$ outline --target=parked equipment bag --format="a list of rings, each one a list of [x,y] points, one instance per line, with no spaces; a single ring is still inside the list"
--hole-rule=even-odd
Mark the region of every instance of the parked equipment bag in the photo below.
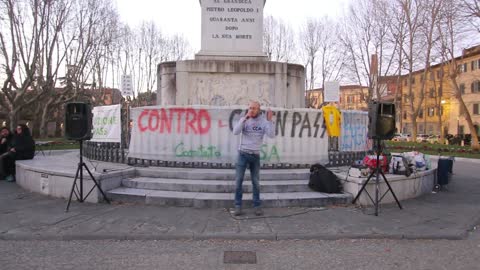
[[[308,185],[312,190],[320,192],[329,193],[342,193],[343,189],[341,182],[335,174],[320,164],[316,163],[310,167],[310,177]]]
[[[404,175],[408,177],[411,175],[412,171],[408,163],[407,159],[403,156],[399,156],[393,155],[389,166],[390,170],[389,172],[393,174]]]

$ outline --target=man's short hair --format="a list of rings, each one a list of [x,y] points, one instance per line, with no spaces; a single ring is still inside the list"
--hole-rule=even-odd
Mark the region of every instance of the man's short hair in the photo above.
[[[258,107],[259,109],[261,106],[260,102],[253,100],[252,101],[251,99],[250,104],[256,104]]]

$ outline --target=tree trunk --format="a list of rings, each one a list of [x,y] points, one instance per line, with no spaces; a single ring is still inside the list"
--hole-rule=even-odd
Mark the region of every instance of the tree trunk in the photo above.
[[[42,138],[46,138],[48,134],[48,114],[49,108],[50,108],[53,101],[53,98],[49,98],[42,108],[40,123],[40,135]]]
[[[17,109],[15,109],[8,113],[8,115],[10,128],[11,131],[14,131],[18,123],[18,114],[19,114]]]
[[[450,82],[455,91],[455,95],[465,115],[465,118],[469,127],[471,136],[471,148],[474,150],[480,150],[480,147],[478,138],[477,131],[474,126],[471,116],[470,112],[464,101],[456,80],[456,73],[451,73],[450,78],[451,78]],[[456,67],[456,63],[454,62],[454,63]]]
[[[314,58],[312,58],[310,67],[311,65],[310,74],[310,89],[314,89]],[[324,88],[323,91],[325,90]],[[323,103],[323,100],[322,101]]]
[[[416,142],[417,132],[417,121],[416,116],[412,116],[412,141],[415,142]]]
[[[464,99],[460,97],[459,99],[458,97],[459,102],[465,113],[465,118],[469,127],[471,136],[471,148],[474,150],[480,150],[480,147],[477,132],[474,125],[469,111],[466,105],[463,100]]]

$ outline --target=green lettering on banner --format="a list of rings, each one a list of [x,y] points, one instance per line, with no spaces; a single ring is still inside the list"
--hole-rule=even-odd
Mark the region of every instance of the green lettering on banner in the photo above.
[[[94,124],[97,125],[112,125],[117,123],[117,118],[114,116],[110,116],[112,117],[98,117],[94,118]]]
[[[261,147],[260,152],[260,160],[267,162],[272,161],[273,158],[274,160],[275,158],[276,162],[280,162],[280,156],[277,149],[276,145],[272,145],[269,149],[269,145],[265,144],[264,143]]]
[[[175,156],[178,157],[193,157],[208,158],[212,158],[216,157],[217,158],[221,156],[221,152],[214,146],[210,146],[206,147],[202,145],[201,145],[196,149],[185,149],[184,144],[183,142],[175,146],[174,150],[175,152]]]
[[[94,127],[93,134],[96,135],[103,136],[107,135],[107,129],[106,129],[103,127],[96,127],[95,129]]]

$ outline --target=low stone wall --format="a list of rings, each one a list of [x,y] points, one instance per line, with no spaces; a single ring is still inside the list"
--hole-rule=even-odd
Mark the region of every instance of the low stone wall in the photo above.
[[[385,176],[392,188],[399,201],[417,197],[423,194],[432,192],[435,182],[436,168],[428,170],[416,172],[408,177],[401,175],[386,174]],[[344,191],[352,194],[355,199],[362,186],[368,178],[360,178],[349,176],[347,178],[348,172],[343,172],[341,173],[336,173],[338,177],[344,181],[343,185]],[[375,198],[375,186],[376,178],[374,175],[366,186],[366,190],[364,190],[357,201],[357,204],[362,205],[371,205],[373,204],[366,192],[367,191],[374,200]],[[380,175],[379,188],[379,197],[380,199],[383,195],[389,189],[382,177]],[[381,204],[390,203],[395,203],[394,197],[392,195],[389,191],[382,200]]]
[[[71,190],[75,177],[78,161],[67,159],[69,158],[62,159],[60,154],[58,157],[50,157],[44,158],[40,157],[32,160],[24,160],[16,162],[16,181],[19,186],[26,190],[54,197],[63,198],[69,198]],[[130,168],[116,171],[97,173],[92,166],[88,166],[96,180],[99,182],[103,191],[107,191],[119,187],[123,179],[135,176],[135,168]],[[84,196],[94,187],[94,183],[85,169],[83,172],[83,190]],[[85,201],[96,203],[103,199],[101,194],[96,187]],[[71,200],[77,200],[74,194]],[[79,187],[79,179],[77,183]]]

